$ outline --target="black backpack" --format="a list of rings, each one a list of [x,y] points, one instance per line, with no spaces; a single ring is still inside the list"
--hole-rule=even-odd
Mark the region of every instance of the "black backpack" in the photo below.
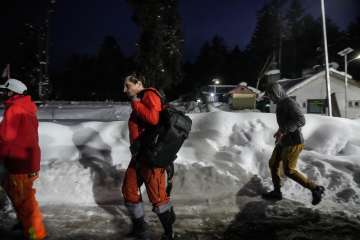
[[[138,139],[138,143],[139,147],[138,156],[146,160],[149,166],[166,168],[177,158],[177,154],[185,140],[188,136],[191,130],[192,120],[182,112],[169,105],[166,105],[160,113],[159,122],[156,126],[147,126],[144,131]],[[152,91],[158,95],[164,105],[162,96],[154,89],[147,89],[142,92],[142,94],[147,91]]]

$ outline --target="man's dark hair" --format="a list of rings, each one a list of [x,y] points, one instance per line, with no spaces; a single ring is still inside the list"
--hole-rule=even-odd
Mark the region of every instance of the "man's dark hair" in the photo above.
[[[139,82],[141,82],[144,86],[145,82],[145,79],[144,75],[141,74],[137,72],[133,72],[133,73],[126,77],[125,80],[125,81],[129,81],[135,84]]]

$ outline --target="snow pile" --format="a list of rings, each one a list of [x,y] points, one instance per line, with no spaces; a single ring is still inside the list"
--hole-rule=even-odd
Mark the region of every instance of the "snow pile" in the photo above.
[[[193,128],[189,138],[185,143],[178,155],[173,196],[175,201],[205,200],[210,201],[236,196],[239,190],[251,182],[255,174],[260,179],[262,188],[272,188],[268,164],[274,145],[273,133],[278,129],[274,114],[258,113],[234,113],[218,111],[216,112],[192,114]],[[91,205],[102,203],[118,203],[122,201],[121,186],[123,175],[130,159],[127,121],[101,122],[65,123],[40,123],[40,140],[42,151],[42,169],[37,188],[38,197],[42,204],[72,204]],[[307,124],[303,130],[306,144],[298,164],[298,168],[316,182],[325,186],[327,191],[324,201],[319,207],[325,210],[339,208],[351,211],[360,205],[360,161],[358,157],[360,152],[360,121],[311,115],[306,115]],[[310,207],[311,193],[290,180],[284,182],[284,196],[290,200],[301,201]]]

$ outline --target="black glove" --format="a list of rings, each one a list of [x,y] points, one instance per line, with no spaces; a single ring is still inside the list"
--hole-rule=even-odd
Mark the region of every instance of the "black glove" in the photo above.
[[[130,146],[129,149],[130,147],[130,151],[133,156],[137,155],[139,153],[140,149],[140,147],[141,145],[139,140],[135,140]]]
[[[135,101],[140,100],[137,95],[132,95],[134,96],[128,95],[129,100],[131,101]]]

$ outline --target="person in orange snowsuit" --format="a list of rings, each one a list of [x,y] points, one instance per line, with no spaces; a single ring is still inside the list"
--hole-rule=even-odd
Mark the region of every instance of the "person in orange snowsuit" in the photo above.
[[[38,122],[36,114],[37,110],[36,106],[32,101],[30,96],[26,95],[27,87],[21,81],[14,79],[9,79],[5,84],[0,86],[4,91],[5,99],[5,108],[3,118],[0,124],[0,161],[2,161],[6,170],[6,174],[1,184],[11,201],[16,212],[19,223],[23,230],[24,238],[32,240],[44,239],[47,234],[44,226],[43,219],[38,203],[35,197],[35,190],[32,185],[37,178],[40,168],[40,149],[38,141]]]
[[[149,127],[157,125],[159,121],[159,114],[162,109],[162,105],[161,100],[155,89],[148,90],[143,87],[144,77],[138,74],[132,74],[125,79],[124,86],[124,91],[131,100],[132,112],[128,123],[132,153],[132,158],[127,169],[123,183],[122,190],[126,206],[133,224],[133,230],[127,235],[139,239],[149,239],[147,225],[144,219],[144,208],[140,191],[140,187],[144,182],[149,199],[153,206],[153,211],[157,214],[164,229],[164,233],[161,239],[165,240],[169,240],[173,239],[173,230],[172,226],[175,221],[175,214],[169,197],[166,190],[166,169],[152,167],[147,164],[146,159],[138,158],[137,150],[134,150],[134,144],[141,134]]]

